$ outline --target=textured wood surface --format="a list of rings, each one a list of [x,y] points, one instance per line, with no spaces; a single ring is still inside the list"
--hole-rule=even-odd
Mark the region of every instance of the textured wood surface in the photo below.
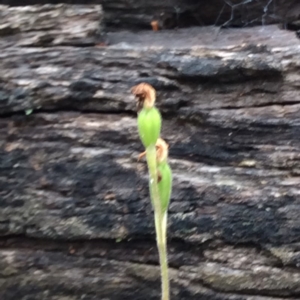
[[[51,5],[37,6],[26,6],[23,8],[18,8],[0,5],[0,47],[7,47],[13,45],[21,47],[62,46],[76,46],[81,47],[94,45],[101,40],[101,32],[103,15],[101,5],[86,6],[82,5],[74,6],[69,6],[61,4],[55,6]]]
[[[78,17],[84,24],[81,28],[93,25],[92,31],[83,29],[75,38],[92,38],[92,45],[73,44],[73,32],[63,35],[63,30],[52,29],[53,42],[65,35],[66,43],[37,44],[34,39],[27,38],[40,32],[32,27],[25,31],[3,35],[0,41],[0,227],[0,299],[74,300],[119,299],[159,299],[160,287],[151,207],[148,195],[146,162],[137,162],[137,156],[143,149],[137,137],[135,103],[129,89],[138,82],[148,82],[157,89],[159,107],[164,114],[163,135],[170,145],[170,162],[174,172],[174,189],[169,214],[169,254],[172,283],[172,299],[222,299],[247,300],[300,299],[300,234],[300,176],[300,138],[299,41],[293,33],[271,26],[217,31],[213,28],[192,28],[173,31],[131,33],[127,31],[107,33],[108,47],[98,43],[99,22],[88,22],[88,16],[101,21],[101,10],[95,6],[65,8],[72,16],[63,18],[71,28],[76,28]],[[24,16],[23,8],[14,8],[5,21],[7,25],[13,14]]]
[[[36,4],[60,3],[79,4],[102,4],[105,12],[105,19],[108,26],[121,29],[127,28],[142,29],[150,29],[150,22],[153,20],[158,20],[161,27],[165,29],[181,27],[215,25],[222,26],[242,26],[265,25],[277,23],[281,23],[286,25],[295,21],[299,21],[300,11],[300,4],[298,0],[212,0],[165,0],[167,1],[155,0],[150,1],[142,0],[41,0],[0,0],[1,4],[22,6]]]

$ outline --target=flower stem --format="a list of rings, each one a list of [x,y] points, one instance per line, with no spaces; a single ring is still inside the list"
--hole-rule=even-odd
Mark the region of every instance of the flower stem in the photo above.
[[[160,223],[159,219],[158,221],[157,214],[155,214],[157,238],[157,242],[159,254],[161,272],[162,294],[162,300],[169,300],[169,283],[168,268],[167,251],[166,236],[166,232],[164,229],[167,218],[165,217],[167,216],[165,213],[162,219],[162,223]]]
[[[156,159],[156,150],[155,145],[150,145],[146,150],[146,154],[150,180],[150,192],[152,203],[154,208],[154,212],[156,235],[157,244],[159,255],[160,265],[161,271],[162,293],[162,300],[169,300],[169,279],[168,272],[167,249],[167,240],[166,236],[167,230],[167,212],[163,212],[161,203],[159,195],[158,182],[157,164]]]

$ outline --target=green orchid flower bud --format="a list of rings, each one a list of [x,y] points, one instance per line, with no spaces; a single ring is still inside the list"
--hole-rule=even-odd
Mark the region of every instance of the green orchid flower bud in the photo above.
[[[167,211],[169,206],[172,189],[172,172],[170,167],[168,163],[164,162],[157,165],[158,169],[159,176],[158,187],[162,210],[163,213]]]
[[[140,138],[145,148],[146,148],[151,145],[155,145],[156,142],[160,135],[161,127],[161,115],[159,111],[156,107],[152,107],[150,108],[143,108],[138,115],[138,129]]]

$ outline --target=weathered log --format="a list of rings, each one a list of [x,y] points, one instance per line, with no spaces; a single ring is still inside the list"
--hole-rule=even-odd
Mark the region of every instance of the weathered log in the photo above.
[[[101,38],[103,37],[102,22],[103,17],[102,10],[100,5],[86,6],[82,5],[72,6],[62,5],[27,6],[23,8],[17,8],[0,5],[0,47],[7,47],[13,45],[26,47],[43,46],[91,46],[102,42]]]
[[[70,42],[63,46],[38,44],[32,39],[24,46],[30,32],[12,33],[1,38],[0,83],[0,298],[8,300],[23,299],[55,300],[138,299],[158,299],[160,286],[151,206],[148,195],[146,164],[137,160],[138,153],[143,150],[137,136],[135,101],[129,90],[135,84],[143,81],[151,83],[158,91],[158,104],[164,115],[163,136],[170,144],[170,162],[174,171],[174,189],[169,214],[169,254],[172,283],[172,299],[220,299],[249,300],[300,299],[299,247],[300,237],[299,155],[300,141],[299,41],[293,33],[281,30],[276,25],[256,28],[216,31],[212,28],[196,28],[174,31],[132,33],[123,31],[108,34],[109,46],[78,47]],[[54,40],[62,34],[55,30]],[[92,12],[93,20],[97,20],[96,14]]]
[[[295,21],[299,21],[300,13],[300,5],[298,0],[233,0],[229,1],[221,0],[169,0],[167,1],[155,0],[150,1],[136,0],[46,0],[0,0],[0,4],[15,5],[26,5],[56,3],[91,4],[91,3],[103,5],[106,22],[109,27],[145,29],[150,27],[151,21],[158,20],[161,28],[167,29],[171,28],[209,25],[228,26],[237,26],[239,27],[280,23],[288,24]]]

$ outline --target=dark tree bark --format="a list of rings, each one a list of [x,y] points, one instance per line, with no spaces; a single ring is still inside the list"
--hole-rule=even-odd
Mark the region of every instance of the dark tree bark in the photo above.
[[[26,299],[52,300],[141,299],[159,299],[160,287],[152,213],[148,192],[146,164],[136,160],[143,149],[137,135],[135,102],[129,88],[140,82],[148,82],[157,89],[159,106],[164,118],[162,135],[170,145],[170,161],[174,174],[174,186],[169,215],[169,255],[172,284],[172,299],[219,299],[249,300],[300,299],[299,247],[300,177],[300,137],[299,42],[294,33],[282,30],[275,26],[217,31],[213,28],[194,28],[172,31],[131,33],[123,31],[108,34],[108,47],[100,43],[102,13],[98,6],[72,7],[59,7],[38,8],[2,10],[1,28],[5,29],[0,41],[0,206],[0,298],[5,300]],[[39,15],[46,9],[48,18],[34,18],[34,10]]]
[[[221,0],[170,0],[166,1],[156,0],[149,1],[141,0],[45,0],[0,0],[0,4],[15,5],[25,5],[54,3],[91,4],[102,4],[105,12],[105,16],[106,22],[109,27],[126,28],[134,28],[138,29],[145,28],[150,28],[150,22],[155,19],[159,21],[161,27],[168,28],[184,27],[210,25],[236,26],[241,27],[247,26],[272,24],[280,22],[285,24],[300,20],[300,4],[298,0],[233,0],[229,1]]]

